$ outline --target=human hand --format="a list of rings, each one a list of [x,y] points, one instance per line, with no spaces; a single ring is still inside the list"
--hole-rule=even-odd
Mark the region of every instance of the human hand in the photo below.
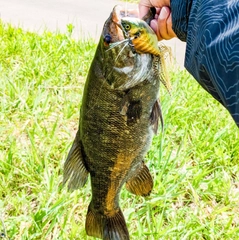
[[[172,28],[172,20],[171,11],[169,7],[170,5],[170,0],[140,0],[139,7],[139,15],[141,18],[146,15],[150,7],[156,7],[156,13],[155,18],[151,21],[150,25],[151,27],[155,32],[157,36],[159,41],[165,39],[167,40],[177,36],[176,35]]]

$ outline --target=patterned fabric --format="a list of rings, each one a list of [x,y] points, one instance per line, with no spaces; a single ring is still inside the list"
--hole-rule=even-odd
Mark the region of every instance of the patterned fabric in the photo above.
[[[228,110],[239,128],[239,0],[171,0],[171,5],[173,24],[173,28],[178,37],[183,41],[187,42],[185,61],[185,67],[201,85],[206,90]]]

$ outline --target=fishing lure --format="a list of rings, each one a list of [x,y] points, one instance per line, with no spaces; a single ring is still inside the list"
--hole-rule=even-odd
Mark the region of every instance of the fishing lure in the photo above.
[[[166,68],[166,64],[165,60],[166,56],[169,52],[169,50],[166,46],[158,44],[158,40],[156,35],[155,33],[149,25],[143,20],[137,18],[129,17],[125,17],[121,19],[121,23],[122,29],[127,40],[128,39],[129,40],[129,44],[132,44],[136,52],[141,53],[148,53],[158,57],[159,64],[156,65],[162,67],[161,74],[161,78],[160,76],[161,81],[168,91],[169,93],[171,89],[171,84],[168,77]]]

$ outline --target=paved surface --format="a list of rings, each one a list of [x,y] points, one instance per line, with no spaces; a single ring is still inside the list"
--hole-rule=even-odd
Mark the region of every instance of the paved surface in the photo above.
[[[73,37],[78,38],[93,38],[98,41],[104,23],[115,5],[119,4],[129,8],[136,8],[137,4],[131,4],[114,0],[94,0],[88,1],[84,0],[0,0],[0,17],[3,22],[8,22],[16,26],[18,26],[31,31],[41,32],[45,30],[65,32],[69,23],[73,24],[75,28],[73,33]],[[172,48],[172,52],[179,66],[183,66],[185,50],[185,44],[176,38],[168,41],[164,41],[164,43]]]

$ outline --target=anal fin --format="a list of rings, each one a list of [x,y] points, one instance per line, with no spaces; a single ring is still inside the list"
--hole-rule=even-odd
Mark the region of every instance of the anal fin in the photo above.
[[[126,189],[130,192],[136,195],[144,196],[148,196],[151,192],[153,187],[153,180],[148,168],[144,163],[143,161],[140,169],[135,176],[134,176],[126,182]]]
[[[88,174],[88,172],[84,164],[82,153],[82,148],[81,143],[79,137],[79,131],[78,131],[72,146],[69,152],[66,160],[64,164],[63,183],[64,186],[67,182],[68,188],[70,190],[74,190],[84,186],[87,180]]]
[[[104,240],[130,240],[129,235],[125,220],[122,212],[119,208],[113,215],[109,216],[104,215],[97,212],[92,209],[91,208],[91,203],[90,205],[87,214],[85,227],[87,235],[99,238],[101,238]]]

